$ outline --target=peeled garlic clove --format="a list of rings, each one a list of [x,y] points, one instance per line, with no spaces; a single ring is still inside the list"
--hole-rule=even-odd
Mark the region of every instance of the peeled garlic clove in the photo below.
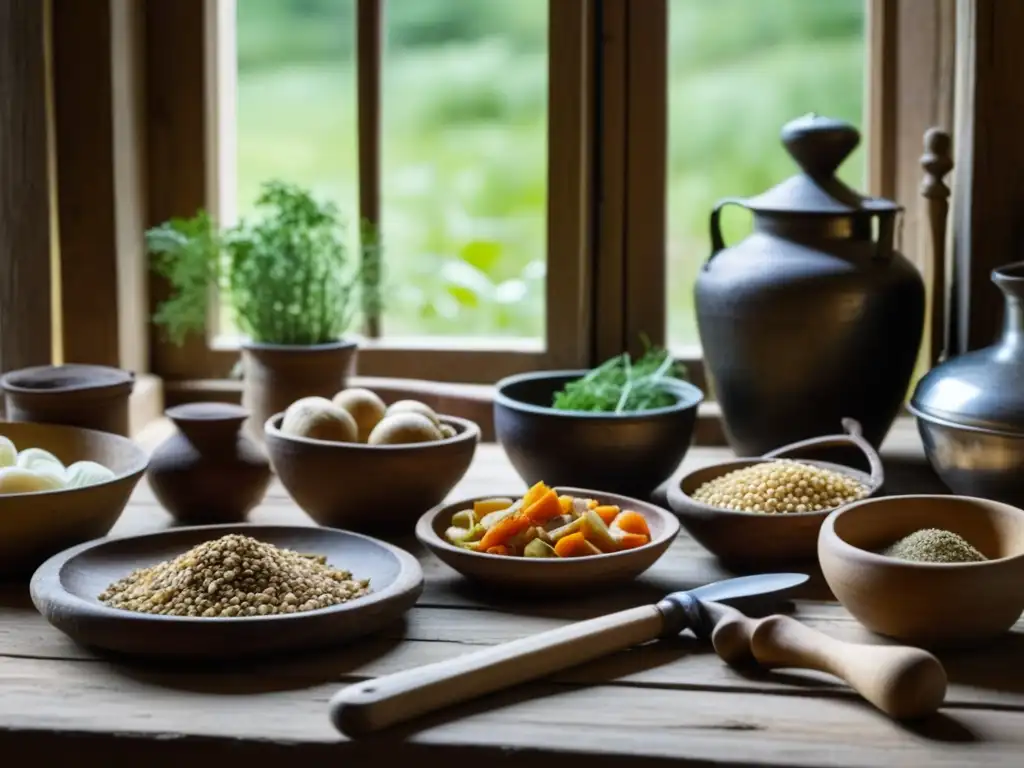
[[[15,466],[17,458],[17,450],[15,445],[10,439],[5,436],[0,436],[0,468],[4,467]]]
[[[19,467],[5,467],[0,470],[0,495],[5,495],[59,490],[64,487],[63,477],[45,469],[38,471],[29,470]]]
[[[17,455],[17,459],[15,465],[20,468],[33,471],[45,469],[63,476],[65,468],[62,462],[55,456],[51,453],[43,449],[37,448],[30,448],[20,451]]]
[[[116,475],[112,470],[96,462],[83,460],[70,465],[66,471],[66,488],[79,488],[106,482],[115,479]]]

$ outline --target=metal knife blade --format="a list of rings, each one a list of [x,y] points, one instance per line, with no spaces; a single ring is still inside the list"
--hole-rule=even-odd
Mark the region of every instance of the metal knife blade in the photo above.
[[[691,596],[700,600],[721,602],[726,600],[785,591],[806,583],[809,579],[809,575],[798,573],[769,573],[733,578],[708,584],[685,592]],[[677,592],[667,597],[671,600]]]
[[[705,636],[710,632],[709,617],[702,603],[711,601],[720,602],[740,598],[786,592],[809,581],[809,575],[797,573],[771,573],[738,577],[708,584],[690,590],[671,593],[657,604],[665,622],[663,636],[672,636],[690,627],[698,636]]]

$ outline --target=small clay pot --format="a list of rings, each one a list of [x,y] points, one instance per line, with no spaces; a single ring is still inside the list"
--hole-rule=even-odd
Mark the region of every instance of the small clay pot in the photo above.
[[[272,416],[285,410],[294,401],[306,396],[321,396],[329,399],[344,387],[357,353],[357,342],[344,340],[336,342],[316,345],[278,345],[247,343],[242,346],[243,390],[242,405],[252,414],[247,427],[255,439],[262,442],[265,422]]]
[[[8,373],[0,379],[0,384],[5,394],[5,412],[7,421],[59,424],[97,430],[127,437],[129,433],[129,397],[134,387],[134,375],[130,372],[103,366],[73,364],[57,366],[42,366],[22,369]]]
[[[148,481],[159,502],[179,521],[193,524],[240,523],[265,495],[271,476],[270,463],[260,448],[241,428],[249,414],[245,409],[232,404],[209,402],[187,404],[168,409],[165,413],[179,430],[153,452],[147,474]]]

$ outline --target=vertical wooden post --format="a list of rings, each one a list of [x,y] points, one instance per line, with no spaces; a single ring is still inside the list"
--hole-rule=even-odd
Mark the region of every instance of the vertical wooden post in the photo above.
[[[950,189],[944,182],[944,177],[954,168],[951,153],[951,139],[948,133],[933,127],[924,136],[925,151],[921,158],[921,164],[926,173],[921,184],[921,195],[927,202],[927,214],[931,257],[930,261],[932,278],[931,291],[930,354],[929,362],[932,366],[940,361],[948,347],[946,313],[947,294],[946,239]]]
[[[1008,262],[1024,260],[1024,150],[1024,44],[1024,2],[1004,2],[1000,0],[959,0],[957,8],[957,58],[956,129],[953,134],[957,149],[952,223],[955,273],[953,303],[954,318],[950,355],[991,344],[1000,328],[1003,304],[990,278],[991,270]]]
[[[47,364],[52,360],[51,271],[50,210],[48,169],[45,43],[45,4],[40,0],[4,0],[0,5],[0,372],[32,365]]]
[[[361,227],[360,242],[364,249],[372,244],[366,241],[368,236],[376,238],[380,237],[381,115],[381,77],[384,30],[384,0],[357,0],[357,61],[358,129],[359,209]],[[379,302],[371,300],[371,295],[380,289],[378,270],[364,272],[363,310],[366,334],[372,338],[380,337],[382,320],[379,315]],[[364,269],[369,265],[364,261]]]

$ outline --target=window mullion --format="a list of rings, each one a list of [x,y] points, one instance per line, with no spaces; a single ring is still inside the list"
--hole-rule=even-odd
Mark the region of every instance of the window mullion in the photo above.
[[[364,271],[364,289],[362,299],[366,334],[372,339],[381,335],[381,321],[378,303],[370,300],[379,288],[379,270],[368,270],[368,239],[380,234],[381,148],[381,81],[384,15],[384,0],[357,0],[357,57],[358,163],[361,261]]]

